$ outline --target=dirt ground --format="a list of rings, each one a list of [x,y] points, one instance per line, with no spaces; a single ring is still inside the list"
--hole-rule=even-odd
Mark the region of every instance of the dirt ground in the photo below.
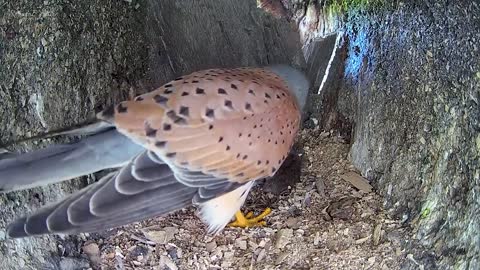
[[[68,236],[65,242],[70,247],[58,247],[66,254],[77,255],[59,263],[68,269],[69,265],[80,268],[89,264],[92,269],[286,269],[400,269],[404,260],[415,261],[402,247],[402,242],[407,238],[405,230],[382,209],[381,200],[374,192],[368,192],[369,184],[357,189],[341,177],[347,173],[356,171],[347,158],[349,146],[343,139],[329,133],[321,132],[317,129],[303,130],[298,143],[303,146],[301,180],[295,185],[279,196],[264,192],[260,184],[254,189],[245,205],[245,210],[253,210],[258,213],[268,206],[274,211],[266,219],[268,227],[246,229],[228,228],[216,236],[207,235],[205,227],[195,215],[194,209],[187,209],[163,218],[159,218],[135,224],[101,234],[90,234],[82,235],[75,242]]]

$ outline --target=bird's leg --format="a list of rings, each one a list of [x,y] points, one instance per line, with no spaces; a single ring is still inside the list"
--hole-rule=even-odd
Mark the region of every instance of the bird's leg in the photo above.
[[[250,212],[245,215],[239,210],[235,215],[236,219],[235,221],[228,224],[228,226],[233,227],[242,227],[240,228],[254,227],[258,226],[259,227],[266,226],[266,221],[262,220],[271,213],[271,209],[270,208],[266,208],[261,214],[255,217],[254,216],[253,212]]]

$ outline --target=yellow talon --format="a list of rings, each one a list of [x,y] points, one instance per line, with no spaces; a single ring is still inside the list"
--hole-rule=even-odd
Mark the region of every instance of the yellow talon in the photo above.
[[[239,227],[243,228],[259,226],[260,227],[265,226],[268,224],[263,219],[272,212],[270,208],[266,208],[261,214],[256,217],[255,218],[253,212],[248,212],[244,217],[244,214],[240,211],[238,211],[235,215],[236,219],[235,221],[228,224],[228,226],[235,227]]]

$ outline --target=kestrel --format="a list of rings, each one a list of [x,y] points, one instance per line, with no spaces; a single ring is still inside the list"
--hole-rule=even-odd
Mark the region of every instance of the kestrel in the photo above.
[[[286,65],[276,65],[260,68],[212,69],[195,72],[176,79],[151,92],[138,96],[132,100],[124,101],[97,114],[97,122],[62,134],[84,135],[80,141],[71,144],[55,145],[39,150],[22,154],[5,154],[0,157],[0,192],[7,192],[54,183],[111,168],[118,169],[99,180],[56,203],[46,206],[31,214],[16,220],[7,229],[8,236],[13,238],[52,233],[69,234],[100,231],[159,216],[196,204],[202,219],[208,226],[209,232],[218,233],[236,216],[232,226],[248,227],[264,223],[260,220],[269,213],[269,209],[257,217],[245,216],[239,211],[255,180],[273,176],[287,156],[294,142],[301,120],[301,111],[305,103],[309,87],[308,81],[301,71]]]

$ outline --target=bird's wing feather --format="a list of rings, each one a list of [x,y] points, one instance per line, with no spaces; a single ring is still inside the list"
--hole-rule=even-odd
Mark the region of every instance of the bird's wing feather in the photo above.
[[[210,199],[230,191],[239,186],[230,182],[197,172],[182,170],[174,172],[153,153],[145,151],[117,172],[110,173],[97,182],[73,194],[62,201],[42,208],[32,215],[18,219],[9,226],[7,234],[11,237],[21,237],[49,233],[65,233],[92,232],[116,227],[130,223],[165,214],[191,205],[193,201],[198,202]],[[216,187],[212,191],[210,187]]]

